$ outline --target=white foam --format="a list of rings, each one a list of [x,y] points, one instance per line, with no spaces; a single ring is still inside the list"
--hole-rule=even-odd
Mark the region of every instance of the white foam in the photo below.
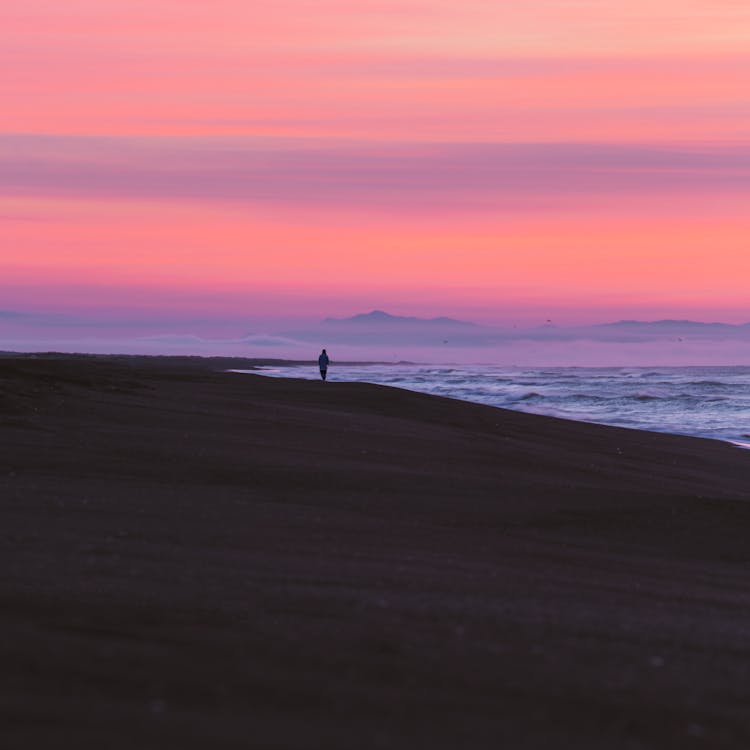
[[[750,424],[750,367],[694,367],[652,368],[542,368],[487,366],[369,365],[337,365],[334,361],[329,372],[335,380],[371,382],[522,411],[583,421],[722,440],[744,449],[750,449],[750,442],[744,440]],[[279,367],[262,371],[278,377],[318,378],[317,368],[300,366]],[[722,398],[717,400],[716,389],[721,388]],[[658,375],[658,382],[650,378]],[[644,388],[644,377],[649,387]]]

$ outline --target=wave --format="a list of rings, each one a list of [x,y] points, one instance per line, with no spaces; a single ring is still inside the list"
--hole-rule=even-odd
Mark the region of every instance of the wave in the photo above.
[[[420,365],[416,366],[387,365],[336,368],[336,380],[362,380],[497,406],[570,419],[737,441],[750,441],[750,387],[750,368],[584,368],[573,370],[562,368],[523,368],[480,366],[461,367]],[[299,378],[299,370],[290,367],[286,375]]]
[[[723,401],[730,400],[725,397],[716,396],[708,397],[687,393],[682,393],[662,396],[641,393],[635,394],[623,394],[603,395],[594,393],[548,394],[532,391],[510,400],[521,401],[535,399],[545,399],[559,404],[568,402],[593,403],[624,404],[629,402],[636,403],[663,402],[665,403],[674,402],[680,403],[691,402],[697,403]]]

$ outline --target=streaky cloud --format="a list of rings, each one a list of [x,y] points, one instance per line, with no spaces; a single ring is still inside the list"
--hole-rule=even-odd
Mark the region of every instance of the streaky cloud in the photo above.
[[[0,136],[0,189],[7,194],[81,197],[224,201],[341,207],[384,205],[396,211],[439,205],[464,209],[489,202],[548,202],[566,196],[645,194],[649,192],[744,193],[750,185],[750,144],[709,148],[686,148],[625,144],[569,143],[379,143],[367,141],[233,138],[156,138],[78,137],[7,134]]]
[[[301,345],[306,346],[307,342],[295,340],[287,337],[264,334],[249,334],[236,338],[211,338],[192,334],[174,333],[165,333],[138,337],[137,341],[152,344],[162,344],[166,346],[186,346],[195,345],[203,347],[242,346],[277,347],[292,347]]]

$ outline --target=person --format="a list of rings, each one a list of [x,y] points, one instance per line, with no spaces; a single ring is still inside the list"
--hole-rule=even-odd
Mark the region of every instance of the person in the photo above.
[[[318,359],[319,367],[322,380],[326,381],[327,371],[328,365],[330,360],[325,349],[323,349]]]

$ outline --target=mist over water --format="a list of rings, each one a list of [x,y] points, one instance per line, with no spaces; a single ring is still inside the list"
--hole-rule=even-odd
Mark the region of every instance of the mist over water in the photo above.
[[[711,438],[750,444],[750,367],[707,367],[607,368],[558,367],[526,368],[486,366],[370,365],[340,366],[333,364],[327,378],[332,381],[364,381],[527,412],[582,421],[654,431]],[[318,378],[317,370],[312,367],[263,368],[263,374],[279,377]]]

